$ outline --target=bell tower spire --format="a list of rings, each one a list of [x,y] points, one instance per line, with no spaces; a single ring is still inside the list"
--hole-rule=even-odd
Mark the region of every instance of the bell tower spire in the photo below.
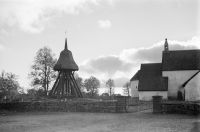
[[[169,52],[169,48],[167,40],[167,37],[165,40],[164,48],[164,52],[167,53]]]
[[[65,50],[68,50],[67,43],[67,36],[65,39]]]
[[[65,37],[66,35],[65,42],[65,49],[63,50],[68,50],[67,43],[67,31],[65,31]]]

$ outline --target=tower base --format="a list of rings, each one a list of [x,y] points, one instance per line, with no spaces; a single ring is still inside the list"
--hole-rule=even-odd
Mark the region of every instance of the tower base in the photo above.
[[[74,77],[74,71],[68,70],[62,70],[60,71],[51,91],[50,90],[49,96],[55,97],[58,98],[83,98],[83,96],[80,90],[80,89],[77,84]]]

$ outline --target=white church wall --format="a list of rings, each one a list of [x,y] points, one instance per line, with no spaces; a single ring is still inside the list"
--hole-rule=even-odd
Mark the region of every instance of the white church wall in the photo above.
[[[177,93],[182,84],[184,83],[198,71],[199,70],[189,70],[187,71],[163,71],[162,74],[163,77],[168,77],[168,97],[172,97],[177,98]]]
[[[159,96],[163,96],[162,99],[167,99],[168,95],[167,97],[167,91],[139,91],[139,100],[147,101],[152,100],[152,96],[159,95]]]
[[[139,97],[138,86],[139,81],[137,80],[133,81],[131,81],[131,97]]]
[[[185,87],[185,101],[195,101],[200,100],[200,73],[199,73],[192,79],[191,79]]]

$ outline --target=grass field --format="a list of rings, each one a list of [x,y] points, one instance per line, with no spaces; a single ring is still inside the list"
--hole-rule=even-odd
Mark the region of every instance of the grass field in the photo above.
[[[141,113],[121,113],[123,114],[115,113],[87,113],[81,112],[83,113],[76,112],[72,113],[68,112],[54,112],[48,113],[42,112],[36,113],[6,113],[8,114],[2,113],[0,115],[0,132],[180,132],[200,132],[200,116],[184,115],[163,114]]]

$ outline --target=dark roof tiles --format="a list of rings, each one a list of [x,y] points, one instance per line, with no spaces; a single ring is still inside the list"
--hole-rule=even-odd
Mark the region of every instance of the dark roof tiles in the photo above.
[[[146,64],[141,64],[141,74],[146,74],[144,75],[148,74],[161,75],[162,73],[162,63],[148,63]]]
[[[160,63],[151,63],[147,64],[141,64],[140,74],[139,79],[139,83],[138,90],[141,91],[167,91],[168,89],[168,78],[166,77],[162,77],[162,64]]]
[[[55,71],[64,70],[68,70],[77,71],[79,69],[77,64],[75,62],[72,55],[72,52],[66,49],[64,50],[60,53],[60,56],[55,66],[54,65],[54,69]]]
[[[130,80],[131,81],[139,80],[139,77],[140,71],[139,69],[136,73]]]
[[[168,53],[163,52],[162,63],[163,64],[162,69],[163,71],[167,71],[184,70],[200,70],[200,50],[177,50],[173,51],[169,51]]]

